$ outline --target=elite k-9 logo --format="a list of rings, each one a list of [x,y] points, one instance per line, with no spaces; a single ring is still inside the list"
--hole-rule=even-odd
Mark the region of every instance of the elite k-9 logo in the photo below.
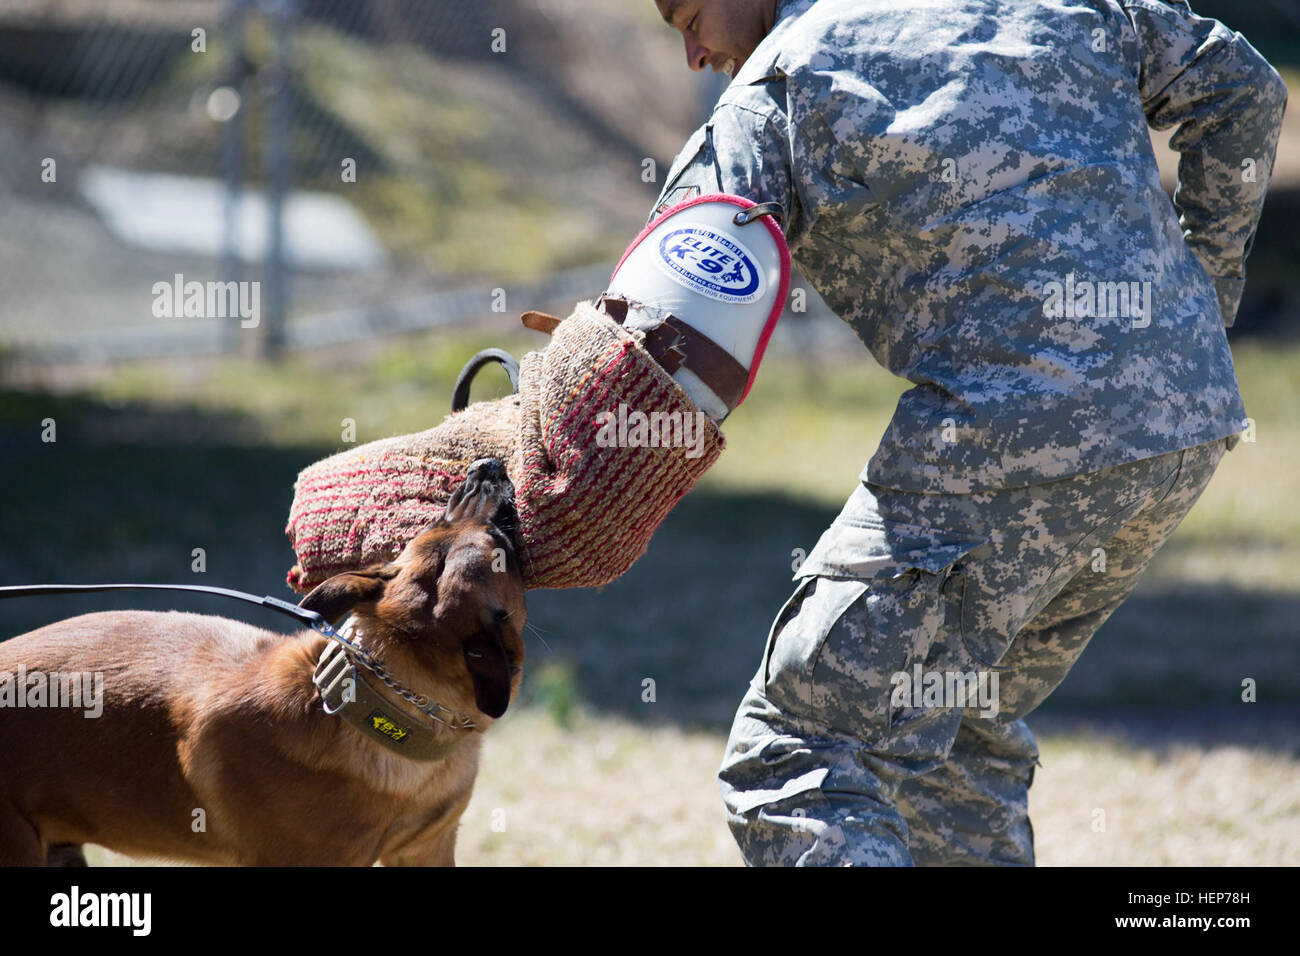
[[[752,303],[764,294],[765,281],[755,263],[755,255],[735,239],[717,233],[702,224],[693,223],[667,233],[659,241],[655,264],[674,281],[692,291],[718,301],[739,304]]]

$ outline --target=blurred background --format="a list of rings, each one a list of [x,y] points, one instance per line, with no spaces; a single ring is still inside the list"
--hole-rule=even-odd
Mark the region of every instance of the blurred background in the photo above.
[[[131,581],[202,583],[291,597],[283,577],[295,560],[283,532],[298,470],[354,442],[425,429],[445,416],[457,370],[475,350],[494,344],[518,354],[546,343],[517,324],[524,309],[569,310],[601,291],[616,259],[644,223],[674,155],[723,89],[726,78],[687,71],[680,39],[647,0],[0,0],[0,583]],[[797,563],[838,511],[886,425],[901,387],[799,279],[754,393],[726,425],[728,452],[664,523],[648,553],[627,576],[600,591],[532,592],[524,701],[490,734],[475,799],[462,824],[462,863],[738,863],[713,782],[728,727]],[[1293,97],[1239,317],[1229,334],[1256,440],[1239,445],[1129,602],[1105,626],[1063,687],[1030,719],[1044,751],[1031,799],[1041,864],[1300,864],[1300,233],[1300,116]],[[285,630],[279,620],[216,599],[141,595],[21,600],[0,605],[0,639],[76,613],[115,607],[184,607]],[[1243,32],[1300,90],[1300,6],[1292,0],[1198,0],[1193,8]],[[259,322],[165,314],[158,283],[257,282]],[[485,372],[473,397],[505,394],[505,375]],[[1176,163],[1156,134],[1168,186]],[[1256,702],[1241,701],[1245,680],[1257,681]]]

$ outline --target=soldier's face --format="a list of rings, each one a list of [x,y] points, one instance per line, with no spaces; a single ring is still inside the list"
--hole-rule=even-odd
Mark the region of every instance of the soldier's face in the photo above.
[[[710,67],[715,71],[733,75],[771,29],[775,12],[776,0],[654,0],[663,18],[683,35],[687,62],[691,69],[697,71]]]

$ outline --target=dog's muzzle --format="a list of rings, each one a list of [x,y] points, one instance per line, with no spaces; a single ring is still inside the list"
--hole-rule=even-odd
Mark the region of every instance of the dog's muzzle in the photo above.
[[[513,545],[517,545],[517,538],[519,522],[514,488],[501,461],[495,458],[481,458],[471,464],[464,481],[451,495],[443,519],[450,522],[476,518],[490,523],[505,534]]]

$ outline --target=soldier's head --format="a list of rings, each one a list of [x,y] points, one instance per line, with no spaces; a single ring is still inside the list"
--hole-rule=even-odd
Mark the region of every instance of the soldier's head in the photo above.
[[[700,71],[712,66],[715,72],[734,74],[773,27],[777,0],[654,0],[662,17],[683,35],[687,62],[692,70]]]

